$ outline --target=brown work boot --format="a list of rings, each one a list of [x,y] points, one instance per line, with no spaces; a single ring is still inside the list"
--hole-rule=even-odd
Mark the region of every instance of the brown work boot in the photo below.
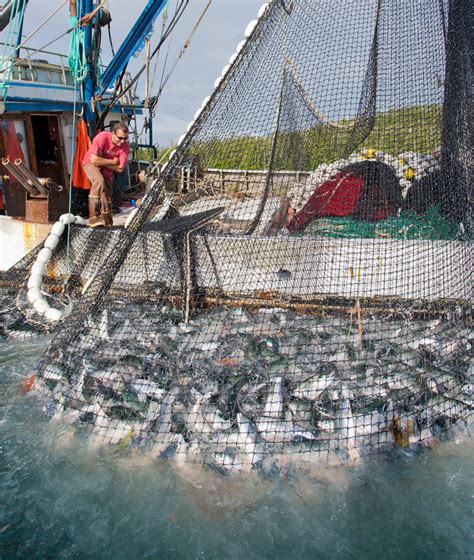
[[[91,216],[88,221],[88,225],[91,227],[97,227],[106,225],[103,220],[102,216]]]
[[[104,226],[112,226],[113,224],[113,220],[111,211],[106,213],[102,212],[101,217],[102,222]]]
[[[93,227],[104,226],[105,224],[100,212],[100,199],[93,197],[89,197],[88,206],[89,204],[89,217],[88,226]]]

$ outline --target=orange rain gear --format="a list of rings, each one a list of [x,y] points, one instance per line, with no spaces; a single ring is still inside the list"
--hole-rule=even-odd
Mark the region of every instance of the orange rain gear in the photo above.
[[[77,188],[81,188],[89,191],[91,187],[91,183],[84,171],[82,165],[82,161],[86,153],[90,146],[91,142],[87,132],[86,122],[81,118],[78,123],[76,144],[74,158],[72,173],[72,185]]]

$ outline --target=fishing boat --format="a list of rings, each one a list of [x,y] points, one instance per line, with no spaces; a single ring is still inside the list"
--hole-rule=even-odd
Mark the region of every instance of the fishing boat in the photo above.
[[[136,51],[138,45],[150,31],[150,22],[155,19],[166,2],[149,2],[143,14],[126,39],[127,46],[119,50],[111,66],[83,65],[82,72],[90,77],[78,77],[70,67],[75,38],[71,41],[71,51],[69,55],[31,47],[29,41],[33,33],[24,40],[21,33],[24,19],[29,17],[27,1],[10,1],[3,6],[0,20],[3,33],[0,48],[2,54],[0,106],[0,153],[2,157],[0,163],[3,213],[0,217],[0,241],[3,247],[1,269],[6,270],[45,239],[53,223],[69,208],[71,194],[74,205],[82,190],[71,179],[77,144],[79,118],[87,112],[90,125],[88,134],[93,135],[95,130],[95,118],[102,113],[101,129],[108,129],[117,121],[133,122],[143,111],[144,102],[131,90],[117,97],[109,108],[111,97],[116,96],[113,82]],[[82,2],[82,17],[89,15],[90,20],[83,27],[85,49],[91,49],[94,39],[96,49],[100,48],[92,34],[100,35],[100,28],[110,21],[110,14],[100,3],[96,6],[91,2]],[[140,185],[136,175],[148,163],[132,160],[117,180],[119,188],[129,192]],[[71,36],[81,30],[76,16],[68,31]],[[97,82],[98,73],[103,77],[100,86]],[[100,102],[95,98],[100,87]],[[70,6],[75,8],[77,2],[71,2]],[[41,25],[48,23],[49,15]],[[78,41],[76,47],[82,48]],[[107,112],[101,113],[106,106]]]

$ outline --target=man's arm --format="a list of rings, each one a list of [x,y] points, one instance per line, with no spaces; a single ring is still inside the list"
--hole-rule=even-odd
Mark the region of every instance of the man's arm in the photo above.
[[[101,157],[91,153],[91,163],[99,167],[106,167],[115,171],[121,172],[124,168],[120,166],[118,157],[111,159]]]

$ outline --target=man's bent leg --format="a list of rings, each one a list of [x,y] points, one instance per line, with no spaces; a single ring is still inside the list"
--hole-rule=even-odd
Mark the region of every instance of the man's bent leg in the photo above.
[[[93,227],[105,225],[111,225],[108,220],[104,220],[104,209],[103,205],[106,200],[107,194],[104,201],[104,192],[107,188],[106,182],[99,168],[92,164],[87,164],[83,166],[85,172],[91,183],[91,187],[89,197],[89,225]]]
[[[89,205],[89,219],[88,223],[90,227],[94,227],[101,226],[105,225],[101,215],[100,208],[100,198],[89,195],[88,203]]]
[[[104,225],[109,226],[113,226],[112,209],[112,184],[106,181],[104,181],[103,187],[100,195],[101,213],[102,218]]]

